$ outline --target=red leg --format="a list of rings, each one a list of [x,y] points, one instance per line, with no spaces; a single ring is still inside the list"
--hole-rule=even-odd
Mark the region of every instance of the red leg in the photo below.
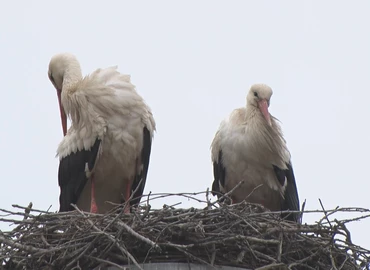
[[[90,212],[93,213],[98,213],[98,209],[95,198],[95,182],[93,178],[94,176],[93,174],[91,177],[91,201]]]
[[[130,202],[128,201],[130,197],[130,189],[131,189],[129,184],[127,184],[126,187],[126,193],[124,197],[125,197],[125,202],[126,202],[124,210],[125,215],[126,214],[130,214]]]

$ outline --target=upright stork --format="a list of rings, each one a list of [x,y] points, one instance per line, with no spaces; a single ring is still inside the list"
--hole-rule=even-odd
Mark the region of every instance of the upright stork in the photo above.
[[[71,203],[76,204],[81,210],[96,213],[105,213],[113,208],[115,204],[126,202],[125,214],[129,212],[130,206],[140,203],[146,181],[149,164],[153,134],[155,130],[155,122],[150,109],[131,83],[130,76],[119,73],[116,67],[98,69],[86,77],[82,77],[80,65],[75,56],[68,53],[54,55],[49,64],[48,76],[56,89],[59,103],[62,126],[64,137],[56,150],[60,160],[58,178],[60,189],[60,212],[73,210]],[[71,127],[67,130],[67,115],[71,120]]]
[[[299,199],[290,154],[287,148],[278,120],[270,114],[268,110],[273,89],[264,84],[256,84],[251,87],[246,99],[246,107],[235,109],[228,118],[222,122],[216,134],[211,146],[212,158],[214,170],[214,180],[212,188],[213,194],[219,196],[230,191],[241,182],[244,182],[234,190],[230,196],[234,204],[245,200],[249,202],[261,204],[272,211],[281,211],[286,210],[299,211]],[[284,217],[290,220],[300,222],[300,215],[294,213]]]

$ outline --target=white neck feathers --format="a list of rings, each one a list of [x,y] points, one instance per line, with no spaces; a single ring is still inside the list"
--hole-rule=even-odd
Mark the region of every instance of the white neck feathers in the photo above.
[[[283,137],[282,131],[277,119],[271,116],[271,127],[267,122],[257,108],[253,107],[248,109],[247,117],[247,135],[250,141],[250,145],[256,156],[260,159],[267,160],[272,163],[284,169],[286,168],[286,162],[289,162],[290,156],[289,152],[287,148],[286,143]]]

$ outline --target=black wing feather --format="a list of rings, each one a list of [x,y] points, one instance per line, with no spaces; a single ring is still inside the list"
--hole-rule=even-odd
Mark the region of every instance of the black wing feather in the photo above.
[[[282,211],[287,210],[296,211],[300,210],[298,193],[295,178],[293,169],[291,163],[287,163],[287,169],[283,170],[274,165],[273,166],[276,176],[280,184],[283,185],[285,184],[285,181],[287,181],[284,197],[285,197],[282,203],[281,208]],[[301,221],[301,216],[298,212],[293,214],[283,215],[283,218],[300,223]]]
[[[92,171],[96,161],[98,154],[101,140],[97,138],[94,144],[90,150],[84,150],[78,151],[69,155],[65,157],[60,160],[58,175],[58,181],[60,188],[60,195],[59,199],[60,203],[60,207],[59,211],[62,212],[71,211],[75,209],[70,204],[76,204],[81,193],[88,179],[86,175],[85,169],[87,164],[90,171]]]
[[[143,167],[142,171],[139,172],[136,176],[132,185],[131,191],[131,195],[134,191],[135,192],[132,197],[132,199],[130,203],[131,206],[139,204],[144,191],[150,160],[151,148],[152,142],[150,133],[146,126],[145,128],[144,126],[143,133],[143,147],[141,153],[141,160]]]
[[[212,186],[212,193],[215,197],[216,194],[219,199],[222,195],[220,184],[223,188],[225,185],[225,181],[226,171],[224,166],[223,165],[223,154],[221,150],[219,151],[218,160],[213,162],[213,166],[214,180]]]

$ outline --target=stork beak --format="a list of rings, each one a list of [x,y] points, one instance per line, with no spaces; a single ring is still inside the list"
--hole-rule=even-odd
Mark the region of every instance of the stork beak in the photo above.
[[[58,101],[59,103],[61,119],[62,127],[63,131],[63,135],[65,136],[67,132],[67,119],[63,106],[61,102],[61,90],[57,90]]]
[[[268,109],[268,105],[267,100],[263,99],[258,102],[258,106],[261,112],[266,120],[271,127],[271,120],[270,115]]]

